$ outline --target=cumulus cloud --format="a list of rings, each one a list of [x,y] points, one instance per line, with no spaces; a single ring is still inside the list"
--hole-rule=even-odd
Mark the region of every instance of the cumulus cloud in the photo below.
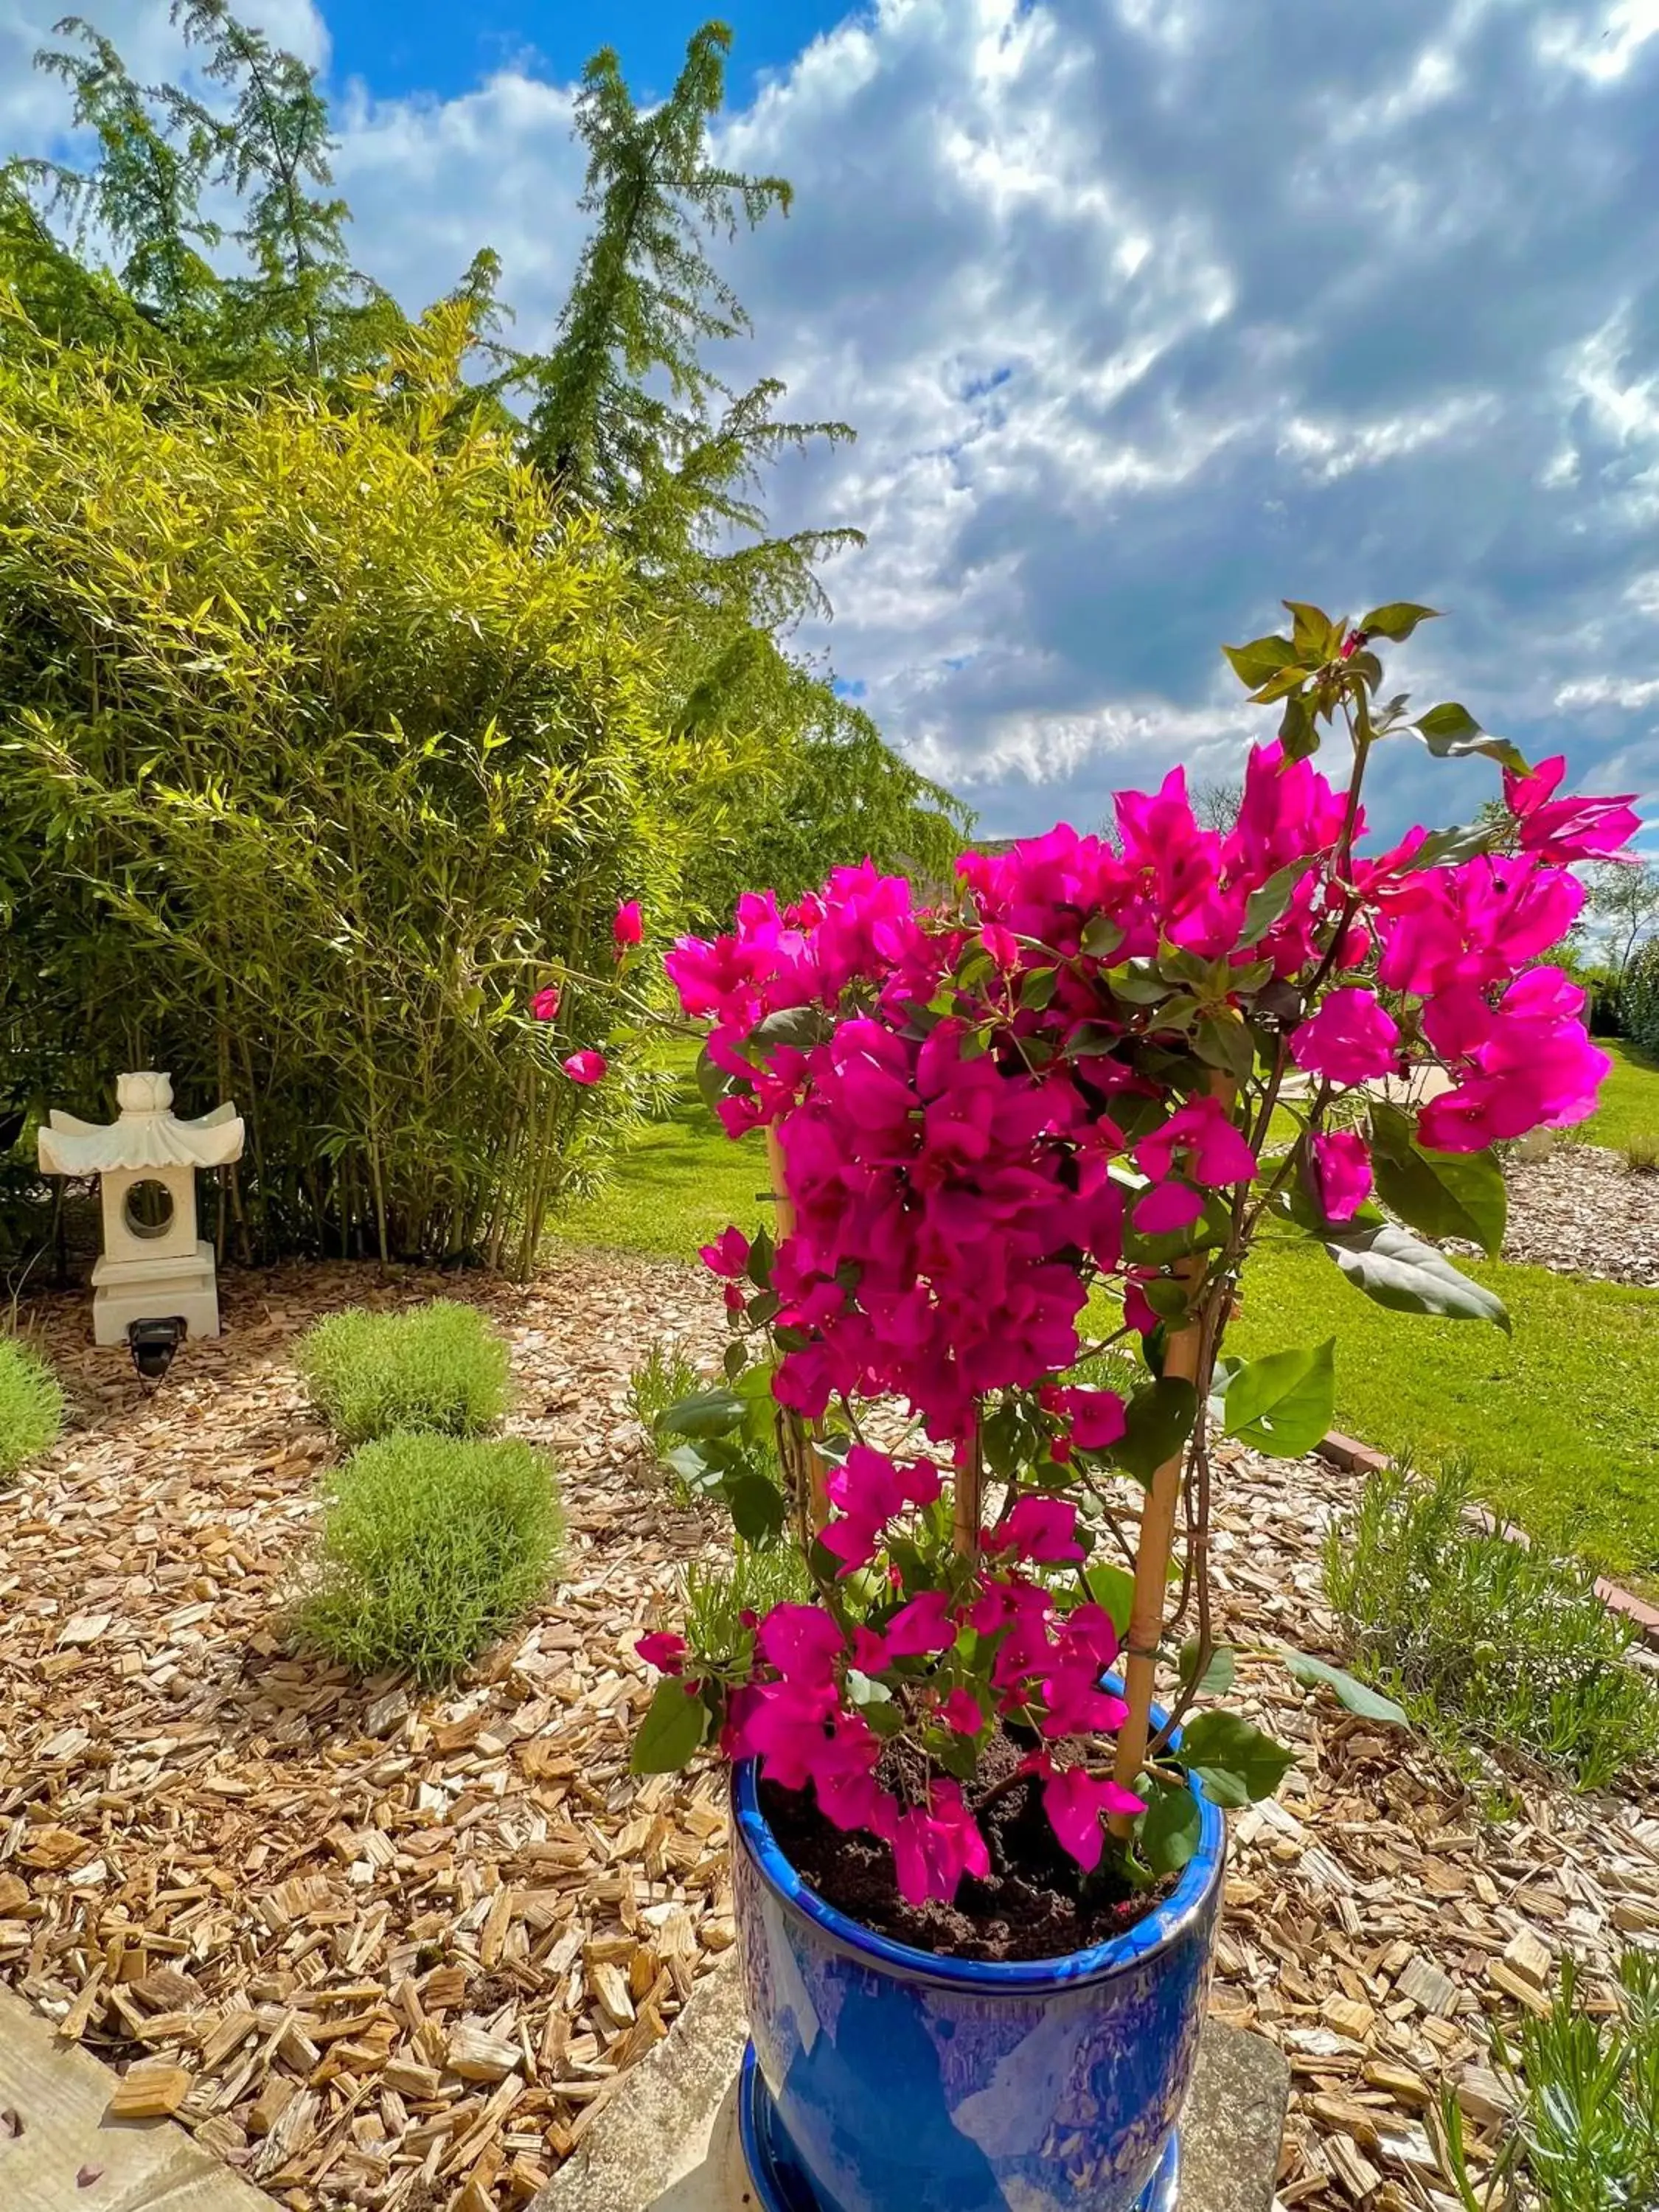
[[[725,157],[793,179],[795,212],[732,246],[726,263],[759,333],[725,364],[735,381],[779,373],[799,414],[852,421],[860,443],[791,461],[773,487],[779,523],[855,521],[870,543],[832,565],[833,627],[810,637],[917,760],[963,788],[999,831],[1100,815],[1110,789],[1182,759],[1221,774],[1255,725],[1216,649],[1272,625],[1280,592],[1347,610],[1407,595],[1449,611],[1397,658],[1401,680],[1426,702],[1449,693],[1532,750],[1565,749],[1585,782],[1624,775],[1659,793],[1659,256],[1656,252],[1659,0],[1403,0],[1314,39],[1302,0],[882,0],[821,37],[721,124]],[[568,88],[510,68],[454,98],[386,101],[355,85],[342,100],[339,182],[357,210],[357,253],[415,305],[445,288],[479,243],[498,248],[524,338],[544,337],[579,244]],[[1462,816],[1490,787],[1485,764],[1439,769],[1402,745],[1384,817]],[[49,111],[5,66],[31,0],[0,0],[0,114],[16,144]],[[117,37],[161,41],[162,9],[124,0]],[[316,52],[326,33],[302,0],[282,3]]]

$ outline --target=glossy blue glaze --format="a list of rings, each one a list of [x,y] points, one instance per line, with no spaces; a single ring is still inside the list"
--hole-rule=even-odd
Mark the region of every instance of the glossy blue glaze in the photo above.
[[[1225,1858],[1223,1816],[1194,1784],[1202,1808],[1200,1848],[1170,1898],[1113,1942],[1060,1959],[996,1964],[919,1953],[859,1925],[810,1891],[783,1856],[760,1809],[752,1763],[734,1770],[733,1869],[738,1930],[753,2044],[743,2112],[746,2149],[763,2212],[1129,2212],[1140,2203],[1152,2212],[1174,2199],[1174,2130],[1196,2058]]]

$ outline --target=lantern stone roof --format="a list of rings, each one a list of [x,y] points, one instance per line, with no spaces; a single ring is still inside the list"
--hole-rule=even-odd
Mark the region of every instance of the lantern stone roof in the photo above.
[[[118,1119],[109,1124],[91,1123],[55,1108],[38,1134],[39,1164],[43,1172],[82,1176],[111,1172],[221,1166],[241,1156],[245,1124],[228,1102],[198,1119],[182,1120],[173,1115],[171,1077],[152,1071],[122,1073],[118,1079]]]

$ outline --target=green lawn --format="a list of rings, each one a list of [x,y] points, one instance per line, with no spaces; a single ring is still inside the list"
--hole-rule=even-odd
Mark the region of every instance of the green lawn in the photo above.
[[[668,1063],[684,1070],[667,1119],[647,1127],[635,1141],[611,1183],[596,1197],[568,1208],[556,1224],[559,1235],[568,1241],[683,1258],[690,1255],[732,1221],[751,1231],[761,1218],[769,1188],[763,1141],[757,1133],[738,1142],[728,1139],[702,1100],[692,1075],[696,1048],[678,1043],[665,1048]]]
[[[1659,1292],[1554,1275],[1544,1269],[1483,1262],[1469,1269],[1503,1296],[1515,1324],[1512,1337],[1483,1324],[1429,1321],[1386,1311],[1354,1290],[1317,1249],[1268,1245],[1251,1261],[1236,1340],[1248,1352],[1337,1337],[1337,1426],[1388,1450],[1412,1449],[1422,1462],[1456,1451],[1470,1457],[1485,1500],[1548,1543],[1574,1551],[1639,1588],[1659,1590]],[[571,1241],[685,1257],[732,1220],[750,1228],[763,1216],[768,1177],[759,1139],[731,1143],[712,1121],[690,1082],[689,1061],[670,1118],[643,1133],[608,1191],[564,1216],[560,1232]],[[1613,1045],[1617,1063],[1589,1136],[1617,1146],[1644,1130],[1659,1133],[1659,1066],[1630,1046]]]
[[[1596,1043],[1613,1059],[1614,1065],[1602,1088],[1598,1112],[1583,1127],[1587,1141],[1620,1149],[1638,1137],[1659,1137],[1659,1058],[1632,1043],[1601,1037]]]
[[[1421,1464],[1453,1453],[1468,1456],[1484,1500],[1547,1543],[1590,1559],[1601,1570],[1650,1589],[1659,1587],[1659,1291],[1570,1278],[1539,1267],[1459,1261],[1505,1300],[1513,1334],[1482,1324],[1397,1315],[1365,1298],[1316,1248],[1270,1244],[1257,1249],[1246,1273],[1244,1309],[1228,1340],[1250,1354],[1336,1336],[1336,1426],[1388,1451],[1411,1450]]]

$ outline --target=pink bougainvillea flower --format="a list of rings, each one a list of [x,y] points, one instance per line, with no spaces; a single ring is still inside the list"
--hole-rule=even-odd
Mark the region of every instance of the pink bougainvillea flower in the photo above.
[[[561,992],[556,985],[550,984],[537,992],[531,1001],[532,1016],[538,1022],[550,1023],[556,1018],[561,1002]]]
[[[1085,1450],[1107,1450],[1124,1435],[1127,1409],[1122,1397],[1114,1391],[1077,1386],[1050,1388],[1041,1394],[1044,1407],[1068,1421],[1071,1443]]]
[[[1063,1640],[1061,1662],[1042,1678],[1041,1686],[1046,1712],[1040,1724],[1042,1735],[1052,1740],[1094,1733],[1115,1731],[1121,1725],[1128,1710],[1121,1698],[1098,1686],[1100,1669],[1089,1647]]]
[[[1020,1498],[996,1528],[986,1534],[987,1548],[1014,1558],[1048,1563],[1081,1560],[1086,1554],[1076,1538],[1077,1507],[1073,1502],[1030,1493]]]
[[[958,1687],[949,1693],[940,1706],[940,1714],[946,1725],[955,1732],[966,1735],[977,1735],[984,1723],[984,1717],[978,1699],[966,1687]]]
[[[639,1638],[635,1645],[635,1652],[649,1665],[665,1674],[678,1675],[684,1672],[684,1662],[689,1648],[684,1638],[669,1632],[655,1632]]]
[[[1518,975],[1480,1024],[1466,1012],[1458,1019],[1462,1042],[1480,1036],[1461,1057],[1461,1081],[1424,1108],[1418,1122],[1420,1141],[1432,1150],[1464,1153],[1520,1136],[1540,1126],[1570,1127],[1593,1112],[1599,1087],[1613,1065],[1609,1057],[1593,1045],[1581,1019],[1585,993],[1559,969],[1542,965]]]
[[[948,1650],[957,1640],[957,1626],[951,1613],[951,1601],[946,1591],[925,1591],[900,1608],[882,1632],[890,1658],[930,1656]]]
[[[1000,923],[989,922],[980,932],[981,943],[999,969],[1006,972],[1011,971],[1018,965],[1019,946],[1014,933]]]
[[[707,1267],[718,1276],[735,1280],[742,1277],[746,1270],[750,1253],[750,1241],[736,1225],[728,1225],[714,1243],[699,1248],[699,1255]]]
[[[1373,1184],[1370,1153],[1364,1139],[1353,1131],[1339,1130],[1315,1134],[1312,1139],[1312,1176],[1316,1197],[1328,1223],[1343,1223],[1351,1219],[1369,1196]]]
[[[613,941],[619,951],[639,945],[643,939],[643,924],[640,902],[636,899],[619,902],[612,925]]]
[[[1193,1225],[1204,1213],[1205,1201],[1202,1194],[1190,1185],[1172,1178],[1154,1186],[1136,1201],[1132,1214],[1133,1227],[1139,1236],[1152,1237],[1178,1232]]]
[[[1255,1157],[1218,1098],[1206,1095],[1190,1100],[1135,1147],[1135,1163],[1141,1171],[1157,1182],[1170,1176],[1177,1149],[1185,1154],[1184,1172],[1192,1182],[1210,1188],[1254,1179],[1257,1167]]]
[[[918,1906],[932,1899],[951,1902],[964,1875],[985,1879],[990,1872],[988,1849],[956,1782],[938,1778],[931,1784],[928,1805],[900,1814],[892,1823],[891,1842],[899,1889],[907,1902]]]
[[[1521,850],[1559,865],[1613,855],[1626,848],[1642,825],[1632,805],[1634,793],[1604,799],[1556,799],[1553,796],[1565,774],[1565,757],[1557,755],[1524,775],[1505,769],[1504,775],[1504,799],[1518,826]]]
[[[840,1829],[868,1828],[880,1834],[889,1826],[894,1802],[875,1780],[875,1770],[882,1755],[882,1742],[860,1715],[838,1713],[821,1749],[812,1753],[812,1780],[817,1804],[826,1818]]]
[[[1398,1025],[1372,992],[1359,986],[1343,986],[1329,994],[1313,1017],[1296,1029],[1291,1041],[1291,1054],[1299,1066],[1344,1087],[1384,1076],[1394,1066],[1401,1041]]]
[[[817,1604],[782,1602],[771,1609],[757,1632],[758,1654],[788,1681],[818,1686],[832,1683],[834,1665],[845,1648],[842,1632],[832,1615]]]
[[[822,1541],[844,1563],[843,1572],[868,1565],[879,1549],[887,1524],[908,1508],[929,1505],[939,1496],[940,1482],[937,1468],[925,1458],[903,1467],[869,1446],[855,1445],[848,1450],[845,1462],[829,1474],[827,1497],[838,1515],[821,1531]]]
[[[1105,1818],[1115,1814],[1132,1816],[1145,1809],[1144,1802],[1109,1778],[1096,1778],[1079,1765],[1062,1769],[1048,1765],[1043,1788],[1044,1808],[1060,1845],[1088,1873],[1098,1867],[1103,1847]]]
[[[577,1051],[566,1057],[561,1063],[564,1073],[573,1081],[582,1086],[592,1086],[603,1080],[608,1073],[608,1063],[603,1053],[590,1048]]]

